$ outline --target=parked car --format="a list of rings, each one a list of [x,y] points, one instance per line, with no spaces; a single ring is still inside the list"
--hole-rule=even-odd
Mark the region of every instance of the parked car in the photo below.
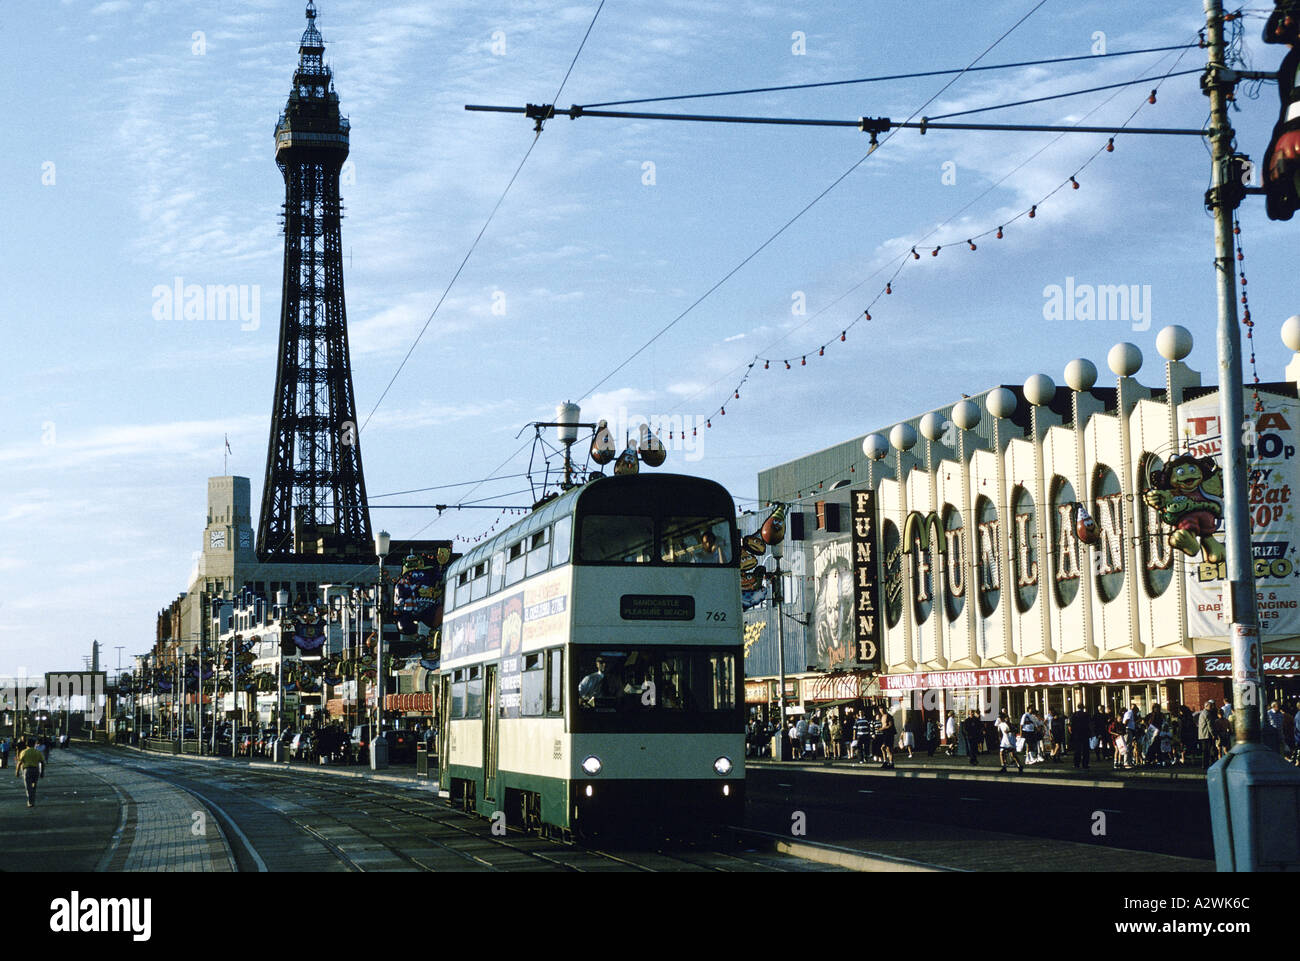
[[[239,737],[236,748],[236,752],[238,756],[248,757],[252,756],[252,749],[257,740],[257,735],[250,733],[245,733]]]
[[[308,730],[295,734],[291,742],[288,755],[291,760],[311,760],[315,753],[316,747],[314,734]]]
[[[388,744],[388,759],[390,763],[414,763],[417,739],[413,731],[407,730],[384,731],[384,736]]]
[[[366,724],[353,727],[350,738],[354,763],[368,763],[371,735],[371,725]]]

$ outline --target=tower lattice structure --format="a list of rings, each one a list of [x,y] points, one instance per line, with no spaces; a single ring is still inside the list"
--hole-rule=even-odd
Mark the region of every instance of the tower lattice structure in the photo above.
[[[315,0],[306,6],[307,26],[299,46],[300,58],[289,99],[275,129],[276,160],[285,180],[283,284],[277,374],[265,480],[256,551],[261,561],[319,561],[370,560],[374,555],[361,458],[348,344],[341,248],[340,172],[349,151],[349,120],[341,115],[330,67],[324,62],[324,41],[316,26]]]

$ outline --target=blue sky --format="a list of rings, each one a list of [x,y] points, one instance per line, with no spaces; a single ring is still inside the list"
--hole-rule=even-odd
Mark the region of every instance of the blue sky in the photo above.
[[[1164,324],[1183,323],[1198,340],[1190,362],[1214,379],[1213,237],[1203,206],[1209,157],[1195,138],[1123,137],[1037,212],[967,250],[964,238],[1008,221],[1061,183],[1106,141],[1103,135],[899,132],[767,248],[590,397],[586,392],[733,268],[867,152],[858,131],[560,118],[549,123],[485,236],[360,440],[370,495],[523,472],[520,427],[582,397],[584,419],[632,414],[707,417],[724,402],[754,356],[809,358],[807,367],[758,369],[691,456],[672,453],[667,467],[719,479],[740,499],[756,496],[756,471],[992,386],[1060,372],[1077,355],[1103,363],[1111,344],[1132,339],[1148,358],[1139,380],[1161,382],[1154,336]],[[184,588],[203,529],[207,477],[222,472],[223,434],[231,439],[230,471],[250,477],[259,504],[274,381],[282,248],[272,130],[288,93],[304,22],[302,0],[240,0],[220,5],[146,0],[9,3],[0,35],[7,149],[0,154],[5,344],[0,392],[0,656],[4,672],[76,666],[94,638],[128,656],[151,644],[155,613]],[[531,123],[518,116],[466,113],[463,104],[551,102],[596,4],[321,1],[319,22],[353,139],[343,235],[353,371],[360,417],[369,415],[532,140]],[[966,66],[1034,6],[1033,0],[991,0],[967,16],[936,0],[897,5],[818,3],[607,2],[558,101],[563,105]],[[1047,2],[981,61],[999,63],[1192,41],[1203,22],[1201,3]],[[928,116],[1165,73],[1177,52],[964,75],[923,112]],[[811,117],[910,116],[948,81],[937,78],[652,105],[647,109]],[[1241,212],[1261,377],[1279,380],[1288,357],[1276,332],[1296,307],[1292,225],[1270,223],[1256,199]],[[1131,320],[1044,320],[1045,287],[1077,283],[1150,285],[1150,330],[1134,331]],[[970,117],[999,122],[1120,123],[1144,101],[1152,83]],[[256,320],[156,318],[154,289],[177,281],[257,291]],[[386,512],[371,515],[397,537],[475,537],[494,522],[493,512]],[[1134,125],[1197,128],[1208,113],[1195,76],[1168,79]],[[1241,150],[1261,159],[1278,107],[1269,84],[1233,114]],[[1260,19],[1246,20],[1245,52],[1256,69],[1275,69],[1283,51],[1259,43]],[[912,243],[922,252],[841,344],[838,335],[872,301]],[[524,504],[523,482],[487,483],[472,496]],[[453,502],[464,487],[407,498]],[[1188,50],[1178,69],[1201,67],[1204,51]]]

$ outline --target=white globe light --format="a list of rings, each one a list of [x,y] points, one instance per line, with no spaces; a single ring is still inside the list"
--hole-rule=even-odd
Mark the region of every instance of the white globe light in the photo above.
[[[1300,352],[1300,315],[1293,315],[1282,325],[1281,335],[1285,346],[1293,351]]]
[[[877,461],[885,457],[888,452],[888,442],[884,436],[878,433],[873,433],[864,438],[862,448],[865,456],[872,460]]]
[[[1088,390],[1095,385],[1098,375],[1098,371],[1094,363],[1084,358],[1078,358],[1068,363],[1064,373],[1065,382],[1073,391],[1083,391]]]
[[[891,431],[889,440],[892,446],[901,452],[905,452],[914,447],[918,439],[916,430],[909,424],[903,423],[895,426]]]
[[[1055,395],[1056,386],[1053,380],[1045,374],[1035,374],[1028,378],[1024,385],[1025,396],[1034,406],[1045,406],[1051,403]]]
[[[1000,387],[989,392],[986,401],[986,406],[992,415],[999,418],[1008,418],[1014,414],[1018,405],[1015,395],[1009,389]]]
[[[964,399],[953,407],[952,418],[955,424],[962,430],[970,430],[975,428],[980,422],[982,416],[979,406],[969,399]]]
[[[1122,377],[1134,376],[1141,367],[1143,358],[1140,349],[1133,344],[1126,342],[1122,342],[1112,347],[1107,358],[1108,366],[1115,375]]]
[[[1156,343],[1157,349],[1161,356],[1170,361],[1181,361],[1190,354],[1193,346],[1193,336],[1186,328],[1179,325],[1170,325],[1162,329],[1158,334]]]
[[[944,430],[945,418],[936,412],[929,412],[923,416],[920,422],[920,432],[931,442],[937,441],[942,437]]]

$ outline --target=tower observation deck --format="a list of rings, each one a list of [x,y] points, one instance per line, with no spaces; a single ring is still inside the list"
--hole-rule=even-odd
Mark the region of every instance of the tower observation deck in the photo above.
[[[361,458],[349,354],[341,250],[340,172],[349,151],[349,121],[341,115],[330,67],[324,61],[325,43],[316,26],[315,0],[306,7],[307,26],[299,46],[300,57],[289,98],[275,128],[276,160],[285,181],[283,280],[276,383],[265,480],[257,537],[257,553],[260,561],[332,562],[369,560],[374,554]]]

